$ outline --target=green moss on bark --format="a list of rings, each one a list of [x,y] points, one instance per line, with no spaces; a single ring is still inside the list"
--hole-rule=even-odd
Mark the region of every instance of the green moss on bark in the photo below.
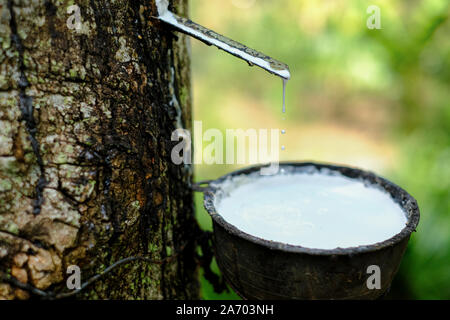
[[[189,58],[184,35],[177,38],[155,19],[145,18],[157,15],[154,1],[80,1],[76,3],[81,9],[82,29],[78,31],[67,28],[67,8],[74,1],[45,1],[44,7],[32,2],[10,1],[7,14],[3,14],[0,23],[0,105],[0,119],[9,125],[0,126],[0,247],[0,271],[23,269],[29,275],[25,281],[42,289],[51,286],[58,291],[65,291],[65,268],[73,263],[81,266],[83,281],[118,260],[133,255],[146,255],[158,260],[185,248],[175,259],[160,265],[136,261],[120,267],[79,295],[80,298],[115,298],[132,299],[199,298],[191,230],[195,224],[191,192],[188,187],[192,175],[170,161],[171,133],[178,123],[173,116],[178,112],[171,102],[174,94],[181,110],[181,123],[189,129],[191,108],[190,95]],[[28,294],[2,283],[4,298],[26,298]],[[173,9],[186,14],[187,1],[176,0],[172,3]],[[24,98],[31,112],[24,113]],[[27,78],[26,86],[20,81]]]

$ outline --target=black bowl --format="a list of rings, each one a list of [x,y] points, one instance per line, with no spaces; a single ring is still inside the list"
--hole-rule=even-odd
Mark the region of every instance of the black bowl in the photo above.
[[[407,218],[407,223],[400,233],[382,242],[354,247],[330,249],[316,249],[265,240],[243,232],[223,219],[214,206],[215,199],[221,195],[220,183],[232,176],[254,173],[263,166],[256,166],[232,172],[209,183],[209,187],[204,190],[204,206],[213,219],[215,257],[220,269],[229,285],[244,299],[376,299],[383,295],[388,289],[399,267],[411,234],[417,227],[420,215],[416,200],[404,190],[391,182],[370,172],[348,167],[306,162],[280,163],[280,169],[299,173],[325,169],[335,171],[350,178],[362,180],[366,183],[380,187],[388,192],[394,201],[400,205]],[[371,274],[366,271],[371,264],[380,267],[381,283],[380,288],[368,289],[367,281]]]

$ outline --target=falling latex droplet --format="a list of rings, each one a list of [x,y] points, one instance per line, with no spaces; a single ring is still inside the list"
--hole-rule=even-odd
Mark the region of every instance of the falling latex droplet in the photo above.
[[[282,110],[283,114],[282,118],[283,122],[286,118],[284,114],[285,114],[286,110],[286,87],[287,81],[286,79],[282,79],[283,85],[283,103]],[[283,129],[281,130],[281,134],[285,134],[287,130]],[[281,148],[282,151],[284,151],[286,146],[282,145]]]

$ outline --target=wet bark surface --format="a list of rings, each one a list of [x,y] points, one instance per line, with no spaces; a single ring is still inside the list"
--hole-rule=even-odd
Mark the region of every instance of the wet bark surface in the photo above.
[[[78,294],[77,298],[114,298],[137,299],[198,298],[198,290],[193,238],[196,224],[189,185],[192,177],[190,168],[171,164],[170,152],[175,143],[171,141],[171,132],[178,127],[190,128],[190,89],[188,43],[184,36],[173,33],[152,16],[157,16],[154,0],[138,1],[52,1],[0,0],[0,272],[42,290],[66,291],[67,266],[79,265],[83,282],[113,263],[128,256],[143,255],[159,261],[173,254],[177,257],[161,264],[135,261],[122,265]],[[3,281],[0,285],[0,299],[29,298],[32,294]],[[81,28],[72,28],[69,19],[68,7],[74,4],[80,7]],[[174,0],[170,10],[187,17],[187,5],[185,0]]]

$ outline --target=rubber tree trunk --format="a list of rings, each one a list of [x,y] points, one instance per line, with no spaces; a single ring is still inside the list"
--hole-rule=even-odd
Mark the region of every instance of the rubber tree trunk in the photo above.
[[[174,165],[170,157],[172,147],[177,143],[171,141],[171,132],[180,125],[189,129],[191,106],[188,47],[187,39],[181,35],[176,35],[154,18],[158,14],[154,0],[126,1],[95,0],[59,1],[0,0],[0,273],[42,290],[66,292],[67,266],[74,265],[81,267],[81,283],[100,272],[113,263],[129,256],[144,255],[164,263],[157,264],[136,260],[120,266],[79,293],[78,298],[156,299],[179,298],[199,298],[193,239],[196,225],[190,188],[192,173],[189,167]],[[28,298],[34,294],[4,280],[0,285],[0,298]],[[170,9],[182,15],[187,16],[187,1],[173,0]]]

